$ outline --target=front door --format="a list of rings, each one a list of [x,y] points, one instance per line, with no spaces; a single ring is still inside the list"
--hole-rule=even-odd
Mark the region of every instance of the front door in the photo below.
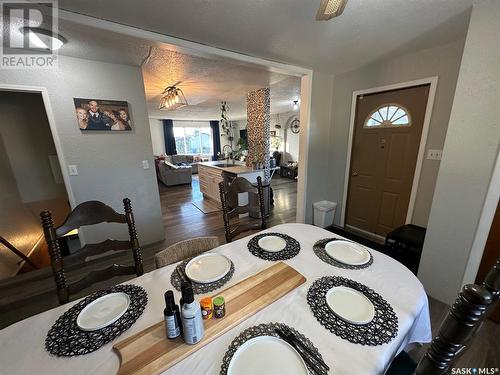
[[[418,86],[359,96],[357,99],[347,203],[346,210],[346,225],[383,236],[397,227],[405,224],[420,142],[430,85]]]

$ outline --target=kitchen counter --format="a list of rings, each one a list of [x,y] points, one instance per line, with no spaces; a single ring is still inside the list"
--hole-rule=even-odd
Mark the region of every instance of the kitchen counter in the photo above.
[[[200,184],[200,190],[203,194],[204,198],[208,198],[220,202],[219,183],[224,181],[224,174],[229,174],[232,176],[240,176],[253,183],[257,182],[257,176],[264,177],[264,170],[255,170],[251,167],[249,167],[240,162],[236,162],[235,164],[228,164],[224,161],[213,161],[211,162],[202,162],[198,163],[198,172]]]
[[[251,167],[246,166],[243,162],[235,162],[234,164],[230,163],[226,163],[225,161],[211,161],[207,162],[201,162],[197,165],[202,165],[220,170],[229,173],[237,175],[245,174],[250,173],[256,172],[259,170],[255,170]]]

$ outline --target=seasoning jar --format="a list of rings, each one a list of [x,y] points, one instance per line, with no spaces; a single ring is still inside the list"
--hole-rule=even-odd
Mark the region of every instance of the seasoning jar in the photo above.
[[[202,317],[204,320],[211,319],[213,315],[213,311],[214,309],[212,299],[211,297],[208,297],[201,299],[200,303],[201,307]]]
[[[214,298],[213,302],[214,316],[216,318],[223,318],[225,315],[225,301],[223,297],[221,296],[217,296],[219,297]]]

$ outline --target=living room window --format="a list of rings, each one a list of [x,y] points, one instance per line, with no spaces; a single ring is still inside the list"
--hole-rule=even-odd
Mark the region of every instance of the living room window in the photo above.
[[[213,145],[211,127],[178,127],[174,126],[173,129],[177,152],[178,154],[193,155],[209,155],[213,154]]]

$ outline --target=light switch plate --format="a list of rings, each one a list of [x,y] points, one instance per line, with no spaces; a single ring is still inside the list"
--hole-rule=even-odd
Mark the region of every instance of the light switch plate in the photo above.
[[[428,150],[427,159],[430,160],[441,160],[442,156],[442,150],[430,149]]]
[[[76,176],[78,175],[78,170],[76,165],[68,165],[69,175]]]
[[[143,169],[149,169],[149,162],[148,160],[144,160],[143,159],[142,164]]]

